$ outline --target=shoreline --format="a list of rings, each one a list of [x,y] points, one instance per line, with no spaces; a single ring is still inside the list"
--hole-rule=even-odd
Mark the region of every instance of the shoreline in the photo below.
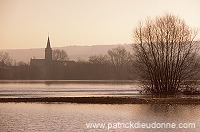
[[[27,103],[49,103],[69,103],[86,104],[197,104],[195,105],[200,104],[200,98],[194,98],[190,97],[186,98],[141,98],[123,97],[40,97],[36,98],[0,98],[0,103],[24,103],[22,102]]]

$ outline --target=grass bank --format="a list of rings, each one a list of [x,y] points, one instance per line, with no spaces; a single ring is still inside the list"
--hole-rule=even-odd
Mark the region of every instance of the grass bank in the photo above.
[[[118,97],[43,97],[39,98],[0,98],[0,102],[2,103],[13,102],[47,102],[45,103],[58,102],[74,103],[93,104],[200,104],[200,98],[144,98]]]

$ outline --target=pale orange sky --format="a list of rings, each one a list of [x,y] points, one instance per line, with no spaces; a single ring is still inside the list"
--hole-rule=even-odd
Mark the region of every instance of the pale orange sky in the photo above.
[[[196,28],[200,28],[200,0],[0,0],[0,49],[9,49],[40,48],[44,48],[46,45],[48,33],[49,32],[52,47],[75,45],[95,45],[116,44],[133,43],[132,36],[131,36],[133,28],[137,25],[140,20],[144,20],[148,17],[154,18],[155,16],[162,15],[166,13],[171,13],[184,19],[189,26]],[[196,39],[200,40],[199,37]]]

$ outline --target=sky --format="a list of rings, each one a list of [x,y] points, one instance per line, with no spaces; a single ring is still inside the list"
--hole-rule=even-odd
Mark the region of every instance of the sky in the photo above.
[[[42,48],[46,46],[48,34],[49,34],[52,47],[58,47],[74,45],[97,45],[120,44],[128,44],[133,43],[132,34],[132,30],[138,25],[139,21],[145,21],[146,17],[154,18],[157,16],[161,16],[167,13],[170,13],[183,19],[190,26],[194,28],[200,28],[200,0],[0,0],[0,49],[19,49]],[[200,38],[198,35],[197,40]]]

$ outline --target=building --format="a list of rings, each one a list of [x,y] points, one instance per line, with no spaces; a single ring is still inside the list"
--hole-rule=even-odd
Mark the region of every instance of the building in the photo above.
[[[64,69],[65,71],[67,67],[76,64],[76,62],[74,61],[64,61],[52,60],[52,48],[51,48],[49,36],[48,37],[47,44],[45,50],[45,59],[31,59],[30,64],[32,74],[32,78],[35,79],[63,79],[64,77]]]

